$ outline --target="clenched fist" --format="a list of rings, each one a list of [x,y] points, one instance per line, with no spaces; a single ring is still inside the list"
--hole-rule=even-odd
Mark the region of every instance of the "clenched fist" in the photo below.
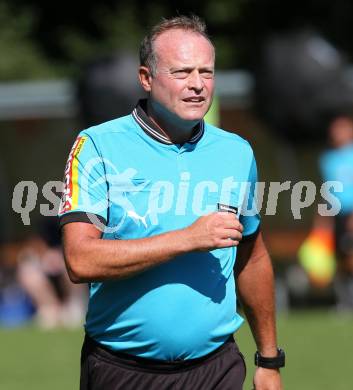
[[[211,214],[203,216],[198,219],[191,225],[185,229],[187,236],[190,241],[193,250],[206,251],[213,250],[213,249],[230,247],[238,245],[242,237],[243,227],[242,225],[233,213],[216,212]]]

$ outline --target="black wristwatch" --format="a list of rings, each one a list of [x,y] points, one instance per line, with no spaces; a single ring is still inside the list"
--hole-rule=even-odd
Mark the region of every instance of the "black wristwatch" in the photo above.
[[[256,350],[255,357],[255,365],[259,367],[267,368],[271,368],[275,369],[276,368],[280,368],[285,366],[285,354],[283,350],[279,348],[277,348],[277,352],[278,352],[276,357],[264,357],[257,351]]]

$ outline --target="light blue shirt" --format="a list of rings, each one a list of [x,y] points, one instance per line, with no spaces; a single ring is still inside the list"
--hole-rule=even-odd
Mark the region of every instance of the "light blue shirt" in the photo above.
[[[353,212],[353,143],[340,148],[329,150],[323,153],[320,158],[320,167],[323,180],[328,181],[340,181],[343,185],[343,192],[335,192],[335,195],[339,200],[341,204],[341,209],[340,214],[348,214]]]
[[[146,132],[146,124],[135,109],[133,114],[88,129],[81,132],[70,155],[65,174],[66,189],[60,213],[62,220],[69,215],[75,220],[75,213],[85,212],[100,216],[108,226],[102,237],[107,240],[132,239],[148,237],[189,226],[201,216],[217,210],[217,202],[237,208],[240,220],[244,226],[244,237],[254,234],[259,228],[259,215],[255,212],[247,216],[241,214],[246,207],[250,209],[254,199],[254,184],[257,180],[256,164],[250,145],[240,137],[202,122],[198,132],[191,141],[183,146],[162,142]],[[90,295],[85,327],[87,333],[94,339],[112,349],[143,357],[167,360],[196,358],[215,350],[241,325],[243,319],[236,311],[236,294],[233,270],[237,248],[233,247],[205,252],[191,252],[127,279],[90,284]],[[251,183],[246,192],[242,183]]]

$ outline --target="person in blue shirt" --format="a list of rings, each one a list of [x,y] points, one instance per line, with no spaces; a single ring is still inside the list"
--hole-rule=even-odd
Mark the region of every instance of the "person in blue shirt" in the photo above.
[[[256,164],[251,146],[242,138],[205,123],[203,119],[211,104],[214,90],[215,49],[206,32],[204,23],[197,17],[178,16],[158,23],[143,40],[140,51],[139,81],[149,97],[139,102],[131,114],[82,131],[73,145],[65,171],[65,187],[59,214],[63,232],[64,253],[69,276],[74,283],[89,283],[90,295],[85,327],[86,334],[81,357],[81,389],[241,389],[245,376],[244,361],[232,336],[244,320],[236,311],[236,287],[257,344],[255,384],[256,389],[282,389],[278,368],[284,365],[283,351],[277,348],[275,322],[273,273],[270,259],[263,243],[256,206],[255,185],[257,181]]]
[[[337,300],[337,308],[341,311],[353,311],[353,119],[351,115],[341,114],[335,117],[331,122],[328,128],[328,135],[330,148],[321,154],[319,162],[322,177],[324,181],[339,181],[343,188],[341,192],[337,192],[336,194],[341,206],[340,212],[333,219],[333,228],[335,240],[335,253],[337,261],[337,272],[334,281],[334,288]]]

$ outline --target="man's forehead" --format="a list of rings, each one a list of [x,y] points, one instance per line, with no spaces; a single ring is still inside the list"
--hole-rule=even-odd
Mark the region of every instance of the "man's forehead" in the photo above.
[[[191,54],[195,52],[203,53],[205,56],[210,57],[211,62],[214,58],[214,48],[208,39],[199,33],[191,31],[179,29],[171,29],[160,34],[156,39],[154,43],[154,50],[158,57],[163,60],[163,58],[171,58],[182,61],[188,60]]]

